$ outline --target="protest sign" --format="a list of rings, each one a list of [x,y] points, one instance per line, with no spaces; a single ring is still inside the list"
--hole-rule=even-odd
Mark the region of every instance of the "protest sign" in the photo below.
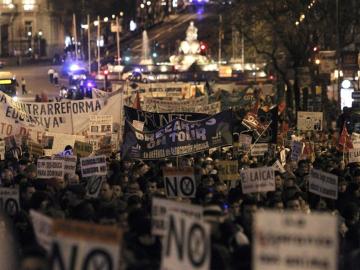
[[[29,141],[28,144],[28,151],[30,155],[31,156],[42,157],[44,154],[44,149],[42,145],[38,143],[32,142],[34,141]]]
[[[209,115],[218,114],[221,110],[221,102],[215,102],[213,103],[204,105],[190,106],[186,105],[186,106],[181,105],[177,105],[177,107],[171,107],[163,105],[157,105],[156,110],[158,112],[164,113],[181,112],[188,112],[201,113]]]
[[[275,171],[279,171],[281,173],[285,173],[286,171],[283,166],[279,160],[275,160],[277,161],[273,164],[273,167]]]
[[[217,164],[218,171],[218,175],[220,179],[220,180],[224,181],[229,180],[238,180],[240,179],[240,175],[238,169],[238,161],[236,160],[220,160]]]
[[[251,153],[250,151],[251,156],[263,156],[269,149],[269,145],[266,143],[256,143],[258,144],[253,144],[251,149]]]
[[[196,183],[193,168],[187,167],[189,168],[183,168],[181,169],[164,167],[163,170],[164,182],[165,192],[168,198],[175,197],[191,198],[195,197],[196,191]]]
[[[158,113],[139,110],[126,106],[124,106],[125,117],[130,123],[134,123],[134,121],[139,121],[144,123],[143,131],[152,131],[166,125],[175,119],[180,118],[189,121],[197,121],[209,117],[209,115],[201,113],[185,112],[181,112],[173,113],[175,112],[163,113]]]
[[[77,156],[84,157],[88,157],[93,151],[93,149],[92,144],[84,142],[79,141],[75,141],[74,146],[74,154]]]
[[[309,130],[320,131],[322,130],[323,118],[323,112],[312,112],[298,111],[297,114],[297,128],[298,130],[307,131]]]
[[[36,239],[38,244],[42,247],[48,252],[50,252],[51,248],[51,243],[54,235],[53,232],[53,220],[39,212],[35,211],[31,209],[30,211],[30,215],[32,222]]]
[[[258,168],[255,168],[242,170],[240,174],[241,178],[242,190],[244,194],[259,192],[263,192],[274,191],[275,189],[275,177],[274,168],[272,167],[262,167]]]
[[[304,144],[302,142],[296,141],[292,141],[291,150],[291,154],[290,159],[294,161],[298,161],[301,156]]]
[[[313,193],[321,196],[326,198],[335,199],[335,201],[338,197],[338,178],[336,175],[324,172],[319,170],[313,169],[312,168],[310,172],[309,183],[309,191]]]
[[[81,170],[82,177],[99,176],[102,176],[107,174],[107,170],[106,157],[105,155],[99,155],[101,156],[88,157],[84,158],[80,158],[80,162]]]
[[[202,206],[179,202],[171,200],[153,197],[152,200],[152,234],[154,235],[163,236],[165,233],[167,225],[166,222],[166,216],[170,213],[181,213],[184,215],[195,218],[201,221],[203,214],[203,210]]]
[[[76,156],[68,155],[66,156],[53,156],[52,159],[55,160],[63,160],[64,162],[64,174],[73,175],[75,174],[76,170],[77,158]]]
[[[120,257],[120,247],[122,240],[122,232],[120,228],[115,226],[105,226],[75,221],[65,220],[56,220],[54,223],[54,237],[51,248],[50,257],[50,269],[59,269],[63,270],[68,269],[100,269],[115,270],[119,269]]]
[[[44,147],[45,151],[45,154],[48,156],[55,155],[59,153],[64,151],[64,149],[68,146],[73,147],[76,141],[80,141],[84,142],[85,140],[85,136],[79,135],[73,135],[61,133],[58,133],[46,132],[44,137],[47,137],[50,142],[52,142],[50,147]]]
[[[101,135],[111,134],[113,131],[113,116],[111,115],[90,115],[89,124],[89,130],[88,134],[90,135],[103,136]]]
[[[188,107],[192,106],[193,107],[201,105],[202,106],[208,104],[208,100],[207,96],[203,96],[195,98],[174,101],[152,98],[145,97],[144,102],[144,108],[148,111],[153,111],[151,112],[157,111],[158,107],[158,106],[168,108],[174,108],[174,111],[178,111],[177,107],[178,108],[184,107]]]
[[[349,149],[348,158],[349,156],[349,163],[355,163],[360,162],[360,148],[352,148],[354,149]]]
[[[254,220],[253,237],[254,241],[253,254],[253,270],[286,270],[290,269],[297,270],[337,270],[338,248],[338,225],[336,215],[322,213],[308,214],[292,211],[284,212],[283,211],[257,211]]]
[[[211,246],[210,233],[210,225],[202,221],[187,216],[180,213],[169,213],[167,217],[168,219],[168,225],[166,231],[162,253],[161,269],[165,270],[190,269],[206,270],[210,269]]]
[[[149,132],[142,132],[137,130],[127,121],[125,121],[124,139],[121,151],[123,157],[127,155],[132,158],[147,159],[157,159],[175,156],[187,155],[217,147],[224,146],[232,144],[232,115],[231,111],[225,111],[223,112],[195,122],[191,122],[181,119],[176,119],[159,129]]]
[[[0,160],[4,160],[5,158],[5,142],[4,140],[0,140]]]
[[[240,134],[239,137],[239,142],[240,148],[244,151],[248,151],[250,148],[252,140],[252,136],[244,134]]]
[[[20,207],[19,200],[19,189],[17,188],[10,188],[0,187],[0,208],[11,217],[15,216],[19,211]]]
[[[37,177],[38,179],[59,178],[63,178],[64,176],[64,167],[65,163],[64,160],[58,160],[42,159],[38,159],[37,162]]]
[[[91,198],[97,198],[98,196],[103,182],[106,181],[106,177],[102,176],[92,176],[87,179],[86,191],[86,195]]]

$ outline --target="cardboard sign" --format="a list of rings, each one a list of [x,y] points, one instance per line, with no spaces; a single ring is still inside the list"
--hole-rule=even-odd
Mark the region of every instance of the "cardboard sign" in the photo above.
[[[244,151],[248,151],[250,148],[252,140],[252,136],[244,134],[240,134],[239,137],[239,142],[240,148]]]
[[[101,176],[106,175],[107,171],[106,156],[102,155],[98,156],[84,158],[81,158],[80,161],[81,171],[82,177]]]
[[[54,223],[54,232],[55,236],[52,243],[50,255],[50,269],[103,269],[112,270],[119,269],[120,255],[120,247],[122,240],[122,232],[119,227],[113,226],[104,226],[81,222],[66,220],[56,220]]]
[[[74,154],[81,157],[87,157],[93,152],[93,148],[91,144],[89,143],[79,141],[75,141],[74,146]]]
[[[42,159],[38,159],[37,162],[37,178],[41,179],[56,178],[63,178],[64,176],[64,167],[65,163],[64,160],[58,160]]]
[[[349,149],[348,158],[349,156],[349,163],[355,163],[360,162],[360,148],[352,148],[354,149]]]
[[[77,157],[75,156],[70,155],[68,156],[53,156],[52,159],[55,160],[63,160],[64,162],[64,174],[73,175],[75,174],[76,170],[77,161]]]
[[[195,218],[201,221],[203,214],[203,209],[201,206],[178,202],[171,200],[164,199],[153,197],[152,202],[152,235],[164,236],[166,231],[167,224],[166,223],[166,218],[167,214],[172,213],[181,213],[187,216]]]
[[[30,215],[32,222],[36,239],[39,245],[44,248],[47,252],[50,252],[51,248],[51,243],[53,239],[54,234],[53,231],[53,219],[50,218],[46,216],[39,212],[35,211],[31,209],[30,211]]]
[[[0,208],[11,217],[15,216],[18,212],[20,208],[19,199],[19,189],[17,188],[9,188],[1,187],[0,190]]]
[[[240,179],[240,175],[238,169],[238,161],[236,160],[220,160],[217,166],[218,170],[218,175],[220,179],[220,180],[224,181],[229,180],[238,180]]]
[[[268,151],[269,147],[270,146],[266,143],[258,143],[253,145],[252,144],[251,152],[251,156],[262,156]]]
[[[286,171],[282,165],[279,160],[275,160],[277,161],[273,164],[273,167],[275,171],[279,171],[281,173],[285,173]]]
[[[242,190],[244,194],[259,192],[263,192],[274,191],[275,189],[275,172],[273,167],[261,167],[259,168],[255,168],[242,170],[241,173],[241,178]]]
[[[163,244],[161,269],[165,270],[189,269],[208,270],[210,266],[211,250],[210,229],[210,225],[202,221],[187,216],[180,213],[169,213],[168,218],[168,224]]]
[[[111,134],[113,130],[113,119],[112,115],[91,115],[89,118],[90,122],[89,123],[89,135],[95,135],[100,136],[102,135]]]
[[[333,199],[337,199],[338,197],[338,178],[336,175],[324,172],[319,170],[313,169],[310,171],[309,184],[309,191],[313,193],[321,196],[327,198]]]
[[[168,198],[175,197],[191,198],[195,197],[196,191],[196,183],[193,168],[184,168],[180,170],[176,168],[163,168],[165,192]]]
[[[291,160],[296,161],[298,161],[301,156],[304,145],[302,142],[296,141],[292,141],[291,154]]]
[[[31,156],[42,157],[44,154],[44,149],[42,145],[34,142],[33,141],[29,141],[28,144],[28,151]]]
[[[102,176],[93,176],[88,178],[86,188],[86,193],[87,197],[93,198],[97,198],[98,196],[103,182],[106,181],[106,177]]]
[[[297,129],[299,130],[306,131],[311,130],[320,131],[322,130],[323,118],[323,112],[304,112],[298,111],[297,116]]]
[[[322,213],[308,214],[292,211],[287,212],[269,211],[256,211],[253,229],[254,234],[253,261],[253,270],[286,270],[290,269],[297,270],[336,270],[338,257],[338,227],[336,215]]]
[[[5,158],[5,142],[4,140],[0,140],[0,160],[4,160]]]

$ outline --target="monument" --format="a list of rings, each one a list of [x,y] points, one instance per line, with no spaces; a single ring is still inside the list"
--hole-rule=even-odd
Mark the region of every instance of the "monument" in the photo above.
[[[180,43],[179,51],[178,55],[172,55],[170,58],[170,62],[180,71],[184,71],[188,70],[191,65],[195,63],[199,65],[205,65],[209,63],[209,59],[207,57],[200,54],[200,44],[198,40],[197,41],[198,35],[198,29],[194,26],[194,22],[192,20],[186,32],[186,39]]]

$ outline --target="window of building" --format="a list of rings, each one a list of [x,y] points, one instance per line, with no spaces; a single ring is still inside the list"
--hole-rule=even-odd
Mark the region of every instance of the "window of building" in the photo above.
[[[36,2],[36,0],[22,0],[23,6],[24,11],[30,11],[34,10]]]
[[[32,21],[25,21],[25,36],[27,37],[31,37],[32,35],[33,29],[33,25]]]

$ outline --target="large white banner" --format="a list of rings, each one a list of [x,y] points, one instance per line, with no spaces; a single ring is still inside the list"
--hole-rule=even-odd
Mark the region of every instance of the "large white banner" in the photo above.
[[[309,184],[309,191],[320,196],[332,199],[337,199],[338,195],[338,178],[336,175],[324,172],[319,170],[313,169],[310,171]]]
[[[27,135],[36,140],[42,137],[43,132],[46,131],[70,134],[79,134],[87,130],[89,125],[89,120],[91,115],[112,115],[115,126],[118,130],[120,123],[120,107],[122,94],[119,92],[111,96],[104,98],[76,100],[66,100],[58,102],[28,102],[16,101],[4,93],[0,92],[0,137],[4,137],[14,135]]]
[[[275,171],[273,167],[261,167],[259,168],[255,168],[242,170],[240,174],[241,178],[242,189],[244,194],[258,192],[263,192],[274,191],[275,189]]]
[[[156,111],[158,108],[158,106],[163,107],[172,108],[191,107],[199,106],[203,106],[208,104],[208,97],[206,96],[200,96],[202,97],[187,99],[172,101],[174,100],[168,100],[152,98],[145,98],[144,101],[144,110],[152,112]]]
[[[307,214],[299,212],[258,211],[255,215],[253,233],[254,231],[253,266],[253,270],[337,270],[338,248],[338,229],[337,219],[335,215],[321,213],[313,214]]]
[[[162,105],[157,105],[156,108],[156,112],[163,113],[185,112],[189,112],[202,113],[210,115],[216,114],[220,112],[221,110],[221,102],[219,101],[220,102],[216,102],[205,105],[201,105],[191,106],[186,105],[186,106],[179,104],[174,107]]]

